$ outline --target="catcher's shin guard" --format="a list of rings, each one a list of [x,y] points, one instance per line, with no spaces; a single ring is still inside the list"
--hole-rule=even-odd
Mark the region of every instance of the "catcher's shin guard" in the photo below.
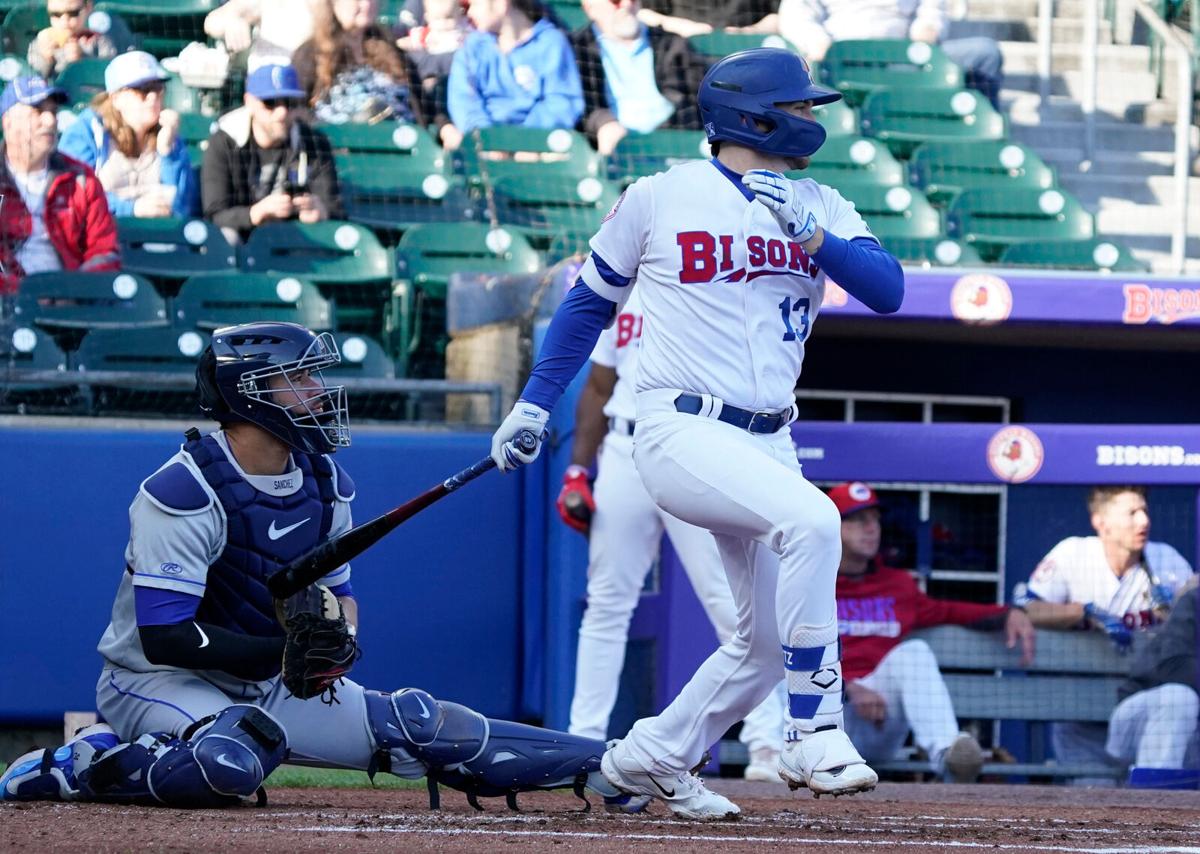
[[[150,733],[110,751],[78,776],[80,788],[89,800],[189,808],[231,806],[257,794],[260,804],[266,800],[261,788],[263,780],[286,758],[287,746],[284,730],[266,711],[251,705],[233,705],[204,721],[184,739]]]
[[[472,805],[478,807],[477,797],[504,796],[515,809],[515,793],[544,789],[573,788],[581,797],[584,787],[592,787],[604,795],[616,794],[601,778],[598,767],[606,745],[601,741],[501,720],[490,719],[460,704],[437,700],[420,689],[404,689],[393,694],[366,691],[368,719],[378,747],[376,768],[386,770],[394,748],[426,764],[432,808],[438,807],[437,786],[438,782],[466,792]]]

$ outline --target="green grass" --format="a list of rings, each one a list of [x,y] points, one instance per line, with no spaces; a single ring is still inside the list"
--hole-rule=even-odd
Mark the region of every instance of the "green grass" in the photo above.
[[[286,765],[278,767],[269,777],[264,785],[280,788],[373,788],[365,772],[359,771],[320,769]],[[423,780],[407,780],[384,773],[376,774],[374,787],[384,789],[422,789],[426,786]],[[7,763],[0,762],[0,775],[6,769]]]

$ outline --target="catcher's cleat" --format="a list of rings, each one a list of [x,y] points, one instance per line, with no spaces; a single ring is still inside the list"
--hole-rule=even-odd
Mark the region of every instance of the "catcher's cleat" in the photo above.
[[[105,752],[117,746],[119,739],[108,724],[96,724],[78,730],[72,740],[58,749],[35,749],[14,760],[0,778],[0,800],[75,800],[80,796],[77,774]]]
[[[651,796],[641,795],[634,795],[622,793],[615,796],[604,796],[604,803],[605,811],[610,813],[631,814],[643,813],[652,800]]]
[[[763,782],[777,782],[779,778],[779,763],[780,751],[770,747],[764,747],[751,751],[750,760],[743,772],[743,778],[748,781]]]
[[[616,742],[602,757],[601,770],[605,778],[616,788],[633,796],[645,796],[663,801],[675,815],[683,818],[704,821],[737,819],[741,812],[738,806],[723,796],[708,790],[700,778],[688,772],[682,772],[672,775],[654,775],[638,765],[631,757],[621,755],[620,742]]]
[[[824,794],[841,795],[869,791],[875,788],[879,776],[869,767],[842,730],[832,728],[819,730],[787,742],[780,758],[779,775],[792,791],[806,786],[817,796]]]

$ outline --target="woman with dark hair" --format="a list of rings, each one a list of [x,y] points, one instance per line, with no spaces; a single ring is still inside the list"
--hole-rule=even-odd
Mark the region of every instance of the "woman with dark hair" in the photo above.
[[[584,103],[580,79],[574,56],[565,34],[544,17],[544,11],[538,0],[471,0],[468,14],[477,31],[468,36],[463,47],[455,55],[449,79],[448,103],[452,125],[443,126],[440,135],[444,145],[451,149],[460,145],[464,134],[481,127],[505,124],[544,128],[573,128],[583,113]]]
[[[426,118],[409,59],[396,47],[392,35],[377,22],[378,0],[328,0],[314,10],[314,36],[295,51],[292,62],[307,93],[316,121],[331,123],[373,123],[389,119],[425,124]]]
[[[179,116],[175,111],[162,108],[167,73],[151,54],[137,51],[121,54],[111,61],[105,71],[106,91],[96,96],[93,102],[62,135],[58,150],[92,167],[105,190],[110,210],[114,216],[157,217],[188,217],[196,214],[199,198],[198,182],[189,160],[185,142],[178,134]]]

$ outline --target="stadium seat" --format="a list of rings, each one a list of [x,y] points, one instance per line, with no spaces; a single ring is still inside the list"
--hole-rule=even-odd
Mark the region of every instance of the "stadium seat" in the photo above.
[[[536,248],[549,249],[552,244],[559,246],[568,255],[584,247],[618,197],[617,189],[609,182],[590,177],[579,180],[561,177],[546,177],[533,181],[510,177],[498,181],[492,186],[497,218],[501,223],[517,227],[524,232]]]
[[[180,135],[184,140],[188,149],[189,159],[194,169],[199,170],[203,160],[204,152],[207,148],[209,139],[217,128],[216,117],[193,112],[182,112],[180,116]]]
[[[1099,236],[1098,238],[1068,241],[1038,241],[1014,244],[1005,249],[999,260],[1001,264],[1012,266],[1081,270],[1101,272],[1148,272],[1150,268],[1146,263],[1133,256],[1127,247]]]
[[[938,205],[947,205],[964,189],[1000,188],[1005,189],[1022,187],[1042,189],[1052,188],[1056,183],[1055,173],[1033,150],[1022,144],[1006,140],[929,142],[916,147],[909,162],[910,182],[922,188],[931,202]]]
[[[143,275],[157,283],[161,292],[171,296],[178,288],[178,283],[190,276],[205,273],[231,273],[236,271],[237,263],[236,251],[226,240],[221,230],[210,223],[198,219],[186,220],[170,218],[158,219],[124,217],[116,219],[123,269]]]
[[[953,267],[981,265],[983,260],[971,245],[958,240],[942,237],[924,238],[889,237],[882,241],[886,249],[904,265],[924,267]]]
[[[124,381],[89,383],[86,387],[92,414],[116,412],[153,412],[159,415],[189,416],[199,414],[194,392],[194,376],[197,359],[209,341],[209,334],[200,331],[161,327],[133,333],[117,330],[94,330],[86,336],[72,359],[72,367],[80,373],[111,372],[170,375],[183,381],[171,387],[155,386],[132,378]]]
[[[718,30],[709,33],[690,36],[688,42],[692,49],[697,53],[712,60],[718,59],[739,51],[765,47],[785,48],[795,50],[794,46],[778,34],[760,34],[740,33]]]
[[[892,187],[857,184],[846,186],[843,195],[852,202],[866,221],[873,234],[882,240],[893,238],[935,238],[941,236],[941,223],[938,211],[915,189],[905,186]]]
[[[96,58],[83,58],[68,65],[58,74],[54,84],[63,89],[67,96],[67,103],[78,108],[88,107],[96,95],[105,91],[104,72],[111,60]]]
[[[661,129],[647,134],[629,134],[622,139],[607,160],[608,178],[623,187],[633,183],[637,178],[657,173],[680,163],[698,159],[707,159],[712,155],[705,135],[701,130]]]
[[[550,0],[547,6],[566,31],[573,31],[589,24],[590,20],[579,3],[574,0]]]
[[[315,129],[324,134],[335,151],[391,153],[441,161],[443,151],[427,130],[419,126],[407,123],[381,122],[376,124],[354,123],[331,124],[327,123],[315,125]]]
[[[405,233],[396,249],[397,278],[389,308],[387,324],[389,345],[407,376],[439,375],[434,365],[440,364],[446,341],[445,303],[449,277],[455,273],[519,274],[536,272],[540,267],[539,255],[517,230],[474,223],[417,225]]]
[[[966,190],[957,197],[947,211],[947,231],[949,235],[973,244],[985,261],[996,261],[1007,246],[1026,241],[1059,241],[1088,239],[1094,236],[1094,219],[1072,195],[1061,190],[1013,189],[1004,191],[989,189],[985,190]]]
[[[850,104],[858,106],[869,93],[892,87],[903,89],[959,88],[963,86],[963,72],[937,45],[900,39],[835,40],[820,65],[821,78],[832,87],[840,91]]]
[[[203,29],[203,21],[205,16],[220,5],[221,0],[106,0],[96,5],[97,10],[120,14],[132,31],[141,35],[141,47],[161,59],[176,55],[192,41],[206,43],[207,37]]]
[[[166,303],[148,280],[136,274],[124,272],[85,273],[77,272],[52,272],[29,275],[22,281],[15,305],[15,318],[20,324],[33,324],[52,333],[67,350],[74,349],[84,332],[91,329],[139,329],[169,325]]]
[[[28,65],[26,58],[22,56],[0,55],[0,80],[6,83],[19,76],[31,74],[33,72]]]
[[[791,178],[811,178],[839,190],[850,184],[865,184],[877,186],[897,186],[905,183],[905,172],[903,167],[892,155],[886,146],[877,141],[860,137],[844,136],[828,139],[816,155],[807,169],[788,173]]]
[[[8,321],[0,323],[0,371],[21,370],[67,372],[67,357],[51,335],[31,325]],[[34,381],[23,381],[7,378],[0,386],[0,411],[11,411],[18,406],[62,404],[72,393],[71,389],[58,384]]]
[[[341,358],[340,364],[322,371],[328,384],[354,383],[361,381],[387,381],[396,379],[396,365],[374,338],[356,333],[333,333]],[[402,420],[411,417],[410,408],[414,402],[412,395],[379,388],[363,388],[352,386],[347,389],[347,403],[352,420]]]
[[[500,125],[483,128],[466,136],[459,150],[462,173],[473,187],[511,177],[537,181],[545,177],[579,178],[600,176],[600,158],[580,132],[560,128],[551,130]]]
[[[983,97],[970,89],[882,89],[868,96],[862,107],[862,133],[884,141],[898,158],[907,159],[913,149],[923,142],[996,140],[1004,138],[1006,131],[1005,119]]]
[[[814,107],[813,111],[814,117],[826,130],[828,138],[840,136],[858,136],[860,132],[860,122],[856,109],[842,100]]]
[[[196,275],[185,281],[173,305],[174,321],[177,328],[211,330],[252,320],[265,320],[298,323],[310,329],[324,331],[336,328],[334,312],[331,304],[312,283],[294,276],[244,273],[236,276],[218,275]]]
[[[468,194],[461,178],[446,175],[437,170],[423,173],[414,168],[417,164],[405,163],[406,158],[390,154],[372,153],[340,153],[335,155],[339,184],[339,191],[347,219],[371,228],[382,234],[402,232],[414,224],[426,222],[452,222],[474,219],[475,203]]]

